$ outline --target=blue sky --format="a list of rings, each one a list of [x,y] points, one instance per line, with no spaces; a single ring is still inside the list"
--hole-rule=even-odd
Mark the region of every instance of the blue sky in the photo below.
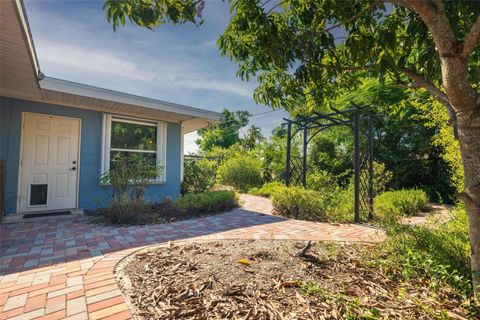
[[[262,113],[270,109],[262,105],[256,105],[252,97],[255,82],[242,82],[236,75],[236,64],[220,54],[215,41],[229,23],[229,6],[220,0],[208,0],[204,14],[205,22],[200,28],[191,24],[178,26],[165,25],[153,31],[129,25],[114,32],[111,26],[106,22],[101,0],[71,0],[67,1],[47,0],[25,0],[26,9],[41,69],[43,73],[49,76],[168,101],[216,111],[226,108],[233,110],[247,110],[254,114]],[[268,135],[274,127],[281,123],[285,114],[281,111],[278,111],[252,118],[250,123],[261,127],[264,134]],[[196,152],[195,142],[196,134],[187,134],[185,138],[185,152]]]

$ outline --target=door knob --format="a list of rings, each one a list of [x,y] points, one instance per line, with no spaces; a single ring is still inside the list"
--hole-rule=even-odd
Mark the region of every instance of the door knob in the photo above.
[[[69,169],[75,171],[76,169],[76,167],[71,167],[73,168]]]

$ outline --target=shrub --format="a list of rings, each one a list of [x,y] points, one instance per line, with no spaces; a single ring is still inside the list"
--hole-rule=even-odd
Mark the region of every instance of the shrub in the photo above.
[[[335,192],[338,187],[335,177],[327,171],[323,170],[317,170],[307,175],[307,188],[315,190],[325,192]]]
[[[438,288],[448,284],[462,296],[467,297],[471,294],[470,255],[468,218],[464,207],[460,206],[450,212],[450,219],[444,221],[430,220],[426,225],[408,226],[393,224],[387,229],[388,237],[384,245],[373,251],[372,264],[381,266],[391,278],[400,278],[405,281],[412,279],[416,281],[428,281],[431,287]],[[471,319],[479,319],[477,315]]]
[[[181,190],[182,194],[189,193],[194,193],[205,192],[211,189],[215,184],[216,166],[216,162],[206,159],[199,160],[186,160],[184,163],[184,176],[183,181],[181,186]]]
[[[298,187],[289,187],[276,190],[276,191],[271,198],[273,207],[278,214],[288,217],[298,218],[307,220],[322,221],[326,220],[326,209],[328,205],[325,198],[319,192]],[[296,208],[298,208],[299,217],[296,217]]]
[[[410,216],[426,210],[428,201],[426,193],[424,191],[417,189],[404,189],[402,190],[385,192],[377,196],[374,200],[374,211],[376,216],[383,220],[397,219],[402,216]]]
[[[353,190],[347,189],[343,190],[335,186],[333,192],[328,188],[324,188],[320,191],[313,190],[296,187],[287,187],[283,184],[276,182],[266,184],[259,188],[254,188],[249,191],[250,194],[267,197],[271,198],[274,208],[278,214],[289,217],[295,217],[294,207],[298,207],[300,212],[298,218],[303,219],[319,221],[342,222],[352,222],[354,215]]]
[[[188,218],[188,213],[179,206],[170,198],[165,198],[164,200],[158,203],[153,204],[150,206],[151,210],[151,215],[152,219],[149,221],[152,223],[157,223],[168,222],[174,219],[178,220],[179,219]]]
[[[373,189],[375,196],[386,191],[388,186],[391,182],[393,178],[393,173],[387,169],[384,163],[373,161]],[[360,179],[360,183],[365,186],[369,186],[369,172],[368,165],[361,169]],[[353,188],[354,182],[354,177],[352,174],[349,184],[351,188]]]
[[[132,204],[141,205],[144,203],[144,196],[148,183],[159,175],[162,169],[159,165],[150,163],[139,155],[122,156],[118,154],[114,156],[110,170],[101,176],[101,184],[107,185],[111,185],[110,206],[128,206]]]
[[[188,194],[182,196],[178,198],[176,202],[179,207],[184,210],[189,214],[195,215],[198,214],[215,213],[228,210],[238,206],[238,197],[235,192],[229,191],[211,191],[211,192]]]
[[[278,182],[271,182],[263,185],[262,187],[258,188],[253,188],[249,190],[249,193],[253,195],[261,196],[266,197],[270,197],[274,194],[286,188],[285,184]]]
[[[384,163],[374,161],[373,166],[373,184],[374,194],[379,194],[385,192],[388,185],[392,180],[393,176],[393,174],[391,171],[387,170]]]
[[[169,197],[160,202],[153,204],[148,204],[135,202],[126,204],[121,206],[108,207],[100,210],[104,218],[108,223],[117,224],[140,224],[163,223],[170,221],[172,218],[179,219],[185,217],[187,213],[177,205]]]
[[[175,201],[167,198],[158,203],[152,204],[147,204],[134,202],[125,205],[105,208],[99,210],[103,215],[107,222],[115,224],[134,224],[163,223],[171,221],[172,219],[179,220],[202,214],[209,214],[216,213],[228,210],[238,206],[238,197],[234,192],[228,191],[212,191],[203,193],[187,194],[180,197]]]
[[[326,210],[327,212],[328,220],[332,222],[353,222],[354,218],[354,193],[353,189],[346,188],[348,189],[341,189],[334,193],[330,198],[329,205]],[[368,216],[368,212],[360,212],[360,218],[363,220],[367,220]]]
[[[123,205],[113,206],[107,207],[99,210],[106,222],[114,224],[142,224],[147,223],[150,219],[148,212],[148,205],[139,203],[127,203]]]
[[[240,154],[240,153],[227,160],[221,165],[218,167],[217,176],[219,183],[228,186],[230,186],[242,192],[246,192],[251,188],[260,186],[262,184],[261,167],[261,161],[248,154]]]
[[[118,223],[122,224],[135,223],[146,223],[152,220],[150,207],[145,201],[144,196],[148,183],[159,175],[162,169],[159,165],[150,163],[140,156],[136,155],[122,156],[118,154],[114,156],[110,170],[101,177],[101,183],[108,186],[108,191],[110,192],[108,206],[100,211],[104,216],[104,219],[111,223]]]

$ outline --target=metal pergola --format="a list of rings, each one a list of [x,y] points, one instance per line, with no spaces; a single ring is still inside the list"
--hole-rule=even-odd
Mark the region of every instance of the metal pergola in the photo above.
[[[339,126],[345,126],[351,128],[354,134],[354,154],[353,158],[354,178],[354,219],[357,224],[360,220],[360,211],[364,210],[368,212],[368,219],[372,219],[374,194],[373,187],[373,121],[372,116],[361,116],[361,107],[355,106],[354,108],[343,110],[334,109],[333,113],[324,113],[314,112],[308,117],[299,116],[294,119],[285,119],[287,126],[286,175],[286,185],[295,184],[300,184],[306,187],[307,175],[307,151],[308,143],[319,133],[329,128]],[[291,154],[292,140],[298,132],[302,132],[303,140],[302,157],[293,157]],[[363,121],[367,121],[367,130],[366,134],[361,132],[360,127]],[[366,139],[366,150],[362,150],[361,139]],[[300,170],[300,178],[295,179],[294,173]],[[367,177],[362,178],[362,174],[366,174],[364,168],[368,169]],[[296,129],[293,133],[291,129]]]

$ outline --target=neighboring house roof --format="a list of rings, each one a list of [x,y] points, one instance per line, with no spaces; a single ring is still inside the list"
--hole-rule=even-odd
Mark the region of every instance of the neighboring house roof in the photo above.
[[[191,132],[211,124],[220,122],[224,119],[221,113],[206,110],[106,89],[68,81],[45,76],[41,73],[22,0],[0,1],[0,86],[0,94],[4,96],[44,102],[74,107],[121,114],[146,117],[157,120],[181,123],[185,133]]]

